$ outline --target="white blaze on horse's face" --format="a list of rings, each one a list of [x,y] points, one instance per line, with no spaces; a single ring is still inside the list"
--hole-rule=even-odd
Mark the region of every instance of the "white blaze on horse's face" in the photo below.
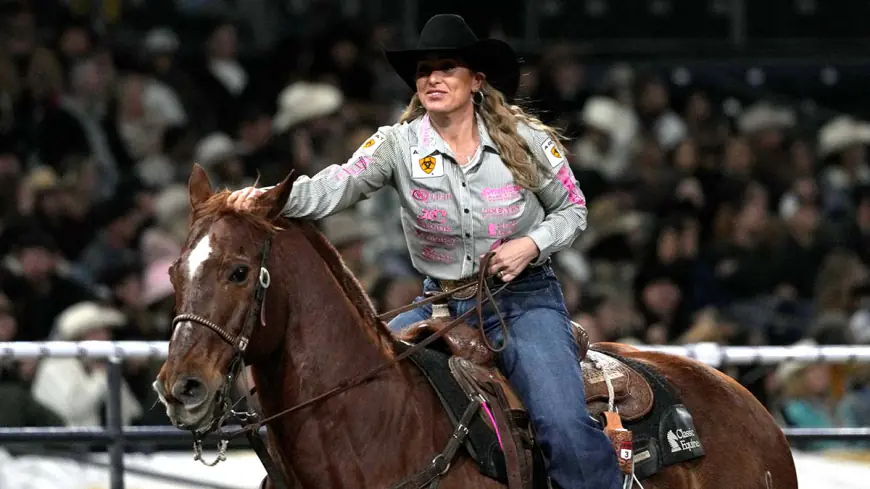
[[[202,266],[211,255],[213,251],[210,242],[210,233],[206,233],[196,244],[192,249],[188,255],[186,264],[188,277],[191,282],[195,280]],[[183,339],[188,340],[193,327],[189,321],[185,321],[177,324],[170,340],[171,341],[176,341],[178,335],[182,334],[187,336]]]
[[[187,260],[188,279],[192,282],[194,281],[199,270],[212,253],[212,249],[210,245],[210,238],[209,233],[206,233],[193,248],[189,254]]]

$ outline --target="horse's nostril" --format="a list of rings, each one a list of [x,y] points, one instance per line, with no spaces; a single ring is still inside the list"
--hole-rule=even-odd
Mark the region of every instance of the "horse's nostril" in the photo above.
[[[172,395],[186,406],[193,406],[198,405],[205,401],[207,394],[207,390],[205,384],[200,379],[193,377],[182,377],[176,381],[172,388]]]

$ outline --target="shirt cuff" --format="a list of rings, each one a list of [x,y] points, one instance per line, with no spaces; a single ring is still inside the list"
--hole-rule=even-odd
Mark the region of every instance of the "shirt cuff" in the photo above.
[[[553,243],[553,240],[548,230],[540,226],[528,232],[527,236],[530,237],[537,247],[539,251],[539,255],[531,264],[531,266],[538,266],[544,263],[549,259],[550,253],[550,249]]]

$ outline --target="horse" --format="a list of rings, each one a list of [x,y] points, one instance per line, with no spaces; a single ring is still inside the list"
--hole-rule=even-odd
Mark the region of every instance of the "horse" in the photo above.
[[[279,469],[263,479],[262,487],[278,487],[273,479],[280,476],[302,488],[362,488],[429,487],[479,489],[507,487],[507,481],[485,474],[469,453],[454,446],[451,454],[427,480],[415,478],[436,462],[460,431],[433,385],[416,362],[402,361],[397,338],[385,327],[364,290],[344,264],[339,254],[310,221],[284,218],[281,214],[292,188],[293,174],[261,195],[253,208],[239,212],[225,204],[229,191],[214,191],[204,169],[195,164],[188,183],[191,209],[189,234],[182,253],[169,269],[177,312],[166,358],[153,385],[173,424],[198,436],[215,429],[226,416],[228,386],[241,361],[250,366],[262,415],[268,425],[266,444]],[[797,477],[788,442],[770,414],[746,389],[721,372],[691,359],[614,344],[594,344],[589,351],[595,366],[603,359],[654,371],[671,387],[692,417],[704,454],[688,461],[665,466],[643,481],[645,489],[797,489]],[[607,380],[611,398],[629,387]],[[621,400],[637,400],[638,381]],[[678,451],[679,438],[669,431],[667,442]],[[363,372],[372,372],[365,379],[349,384]],[[619,416],[630,416],[630,405]]]

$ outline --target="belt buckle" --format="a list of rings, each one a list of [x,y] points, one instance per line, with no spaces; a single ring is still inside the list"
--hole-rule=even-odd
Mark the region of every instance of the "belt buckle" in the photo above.
[[[467,279],[465,280],[440,280],[439,283],[442,292],[448,292],[456,288],[469,284],[471,281],[477,279]],[[461,291],[458,291],[450,295],[451,298],[457,300],[468,300],[476,295],[478,286],[476,284]]]

